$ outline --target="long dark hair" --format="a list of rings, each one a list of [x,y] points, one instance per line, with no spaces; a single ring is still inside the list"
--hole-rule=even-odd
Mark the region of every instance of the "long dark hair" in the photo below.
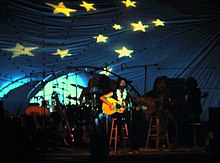
[[[124,78],[120,77],[119,79],[118,77],[117,84],[117,88],[121,87],[120,86],[120,81],[124,80],[126,84],[125,88],[126,88],[128,84],[127,85],[127,80]]]

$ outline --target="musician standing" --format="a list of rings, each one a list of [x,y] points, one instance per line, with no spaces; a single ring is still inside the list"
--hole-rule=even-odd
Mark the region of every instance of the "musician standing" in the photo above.
[[[185,83],[185,95],[186,105],[188,113],[188,116],[191,122],[200,122],[200,117],[202,112],[201,97],[201,90],[202,89],[198,88],[198,84],[196,79],[192,77],[188,77]]]

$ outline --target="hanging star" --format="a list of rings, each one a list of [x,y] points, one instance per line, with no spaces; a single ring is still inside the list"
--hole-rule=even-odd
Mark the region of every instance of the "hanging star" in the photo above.
[[[119,53],[118,59],[119,58],[120,58],[124,56],[132,57],[131,56],[131,54],[129,54],[133,52],[133,50],[129,50],[125,47],[124,47],[120,50],[115,50],[115,52]]]
[[[34,55],[31,51],[39,48],[37,47],[25,47],[22,45],[18,43],[17,43],[15,47],[14,48],[6,49],[2,49],[8,51],[12,51],[13,53],[12,59],[13,58],[17,57],[23,54],[24,55],[30,56],[34,56]]]
[[[127,0],[125,1],[123,1],[121,2],[125,4],[127,8],[131,6],[132,7],[136,7],[135,3],[137,3],[135,1]]]
[[[57,52],[52,54],[55,55],[60,55],[61,58],[64,58],[66,56],[71,56],[71,54],[67,53],[70,51],[68,50],[63,50],[57,49]]]
[[[143,25],[141,21],[138,21],[138,23],[131,23],[131,24],[133,27],[133,31],[135,31],[142,30],[140,31],[145,32],[145,28],[146,28],[150,27],[147,25]]]
[[[155,26],[164,26],[164,21],[162,21],[158,19],[157,19],[154,21],[151,22],[155,24]]]
[[[113,28],[116,30],[122,29],[121,28],[121,26],[117,24],[114,24]]]
[[[69,17],[70,16],[70,12],[76,12],[77,10],[69,8],[66,7],[63,3],[64,2],[61,2],[57,5],[56,5],[49,3],[45,3],[48,5],[54,8],[54,9],[53,13],[56,14],[62,13]]]
[[[108,68],[104,68],[104,71],[102,71],[98,74],[103,74],[108,76],[113,69],[112,68],[106,69]]]
[[[93,37],[97,39],[96,41],[97,43],[100,42],[106,42],[106,41],[108,37],[102,36],[104,35],[98,34],[100,35]]]
[[[95,4],[91,3],[88,3],[84,1],[83,2],[82,0],[83,4],[80,4],[80,6],[85,8],[87,10],[85,11],[95,10],[97,9],[92,6]]]

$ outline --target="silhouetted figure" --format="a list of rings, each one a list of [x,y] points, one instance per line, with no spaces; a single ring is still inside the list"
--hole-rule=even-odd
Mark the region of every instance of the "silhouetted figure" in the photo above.
[[[131,129],[130,135],[131,133],[131,152],[130,150],[129,154],[135,153],[139,153],[138,152],[140,148],[145,148],[146,142],[145,138],[146,138],[147,125],[145,117],[143,112],[144,112],[141,107],[141,106],[138,105],[134,106],[134,103],[131,111],[132,111]]]
[[[79,100],[79,101],[81,105],[84,104],[91,104],[92,93],[94,93],[94,89],[96,89],[97,92],[99,88],[99,81],[101,76],[100,75],[93,72],[90,73],[91,77],[88,82],[88,85],[85,89],[84,87],[80,95]],[[97,93],[96,91],[95,93]]]
[[[188,113],[188,116],[191,122],[199,122],[200,120],[200,116],[202,112],[201,97],[201,91],[198,87],[198,84],[195,78],[191,77],[190,77],[186,80],[185,85],[185,95],[186,105]]]
[[[154,82],[153,89],[146,93],[141,97],[139,99],[142,104],[142,105],[147,106],[147,108],[146,113],[150,116],[156,116],[160,117],[162,123],[160,129],[161,130],[160,132],[164,134],[167,130],[169,134],[169,138],[173,140],[172,141],[171,143],[176,143],[177,131],[177,123],[174,117],[170,112],[170,107],[172,103],[171,93],[169,87],[168,89],[167,81],[167,77],[165,76],[159,76],[161,77],[157,77]],[[149,124],[149,117],[147,117],[148,122]]]
[[[91,137],[90,143],[89,144],[89,148],[91,155],[91,162],[101,162],[101,163],[105,162],[108,158],[109,154],[108,143],[108,138],[106,133],[104,132],[95,132]]]

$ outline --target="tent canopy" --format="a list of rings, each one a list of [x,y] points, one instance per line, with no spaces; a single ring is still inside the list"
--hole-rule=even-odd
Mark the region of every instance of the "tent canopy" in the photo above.
[[[219,32],[220,18],[220,6],[218,0],[187,0],[183,1],[179,0],[174,1],[168,0],[138,0],[134,1],[110,0],[98,0],[76,1],[62,0],[64,1],[52,0],[2,0],[0,3],[0,68],[0,94],[3,99],[5,107],[11,111],[16,110],[18,106],[24,109],[29,101],[42,87],[42,82],[48,82],[68,73],[77,71],[79,75],[88,72],[93,71],[99,73],[106,69],[110,72],[109,77],[115,79],[120,76],[132,81],[132,85],[141,95],[148,91],[152,88],[154,80],[159,76],[166,76],[169,78],[176,78],[185,79],[191,76],[197,80],[202,92],[209,92],[209,97],[202,99],[203,110],[202,117],[204,120],[208,120],[208,107],[220,107],[220,92],[219,94],[220,72],[219,62],[220,40]],[[157,27],[155,22],[157,19],[162,22]],[[116,25],[120,25],[121,29],[117,29],[112,27],[119,27]],[[123,50],[128,53],[122,54]],[[98,39],[103,39],[100,43]],[[86,6],[85,4],[94,4]],[[18,88],[15,84],[19,84]]]

